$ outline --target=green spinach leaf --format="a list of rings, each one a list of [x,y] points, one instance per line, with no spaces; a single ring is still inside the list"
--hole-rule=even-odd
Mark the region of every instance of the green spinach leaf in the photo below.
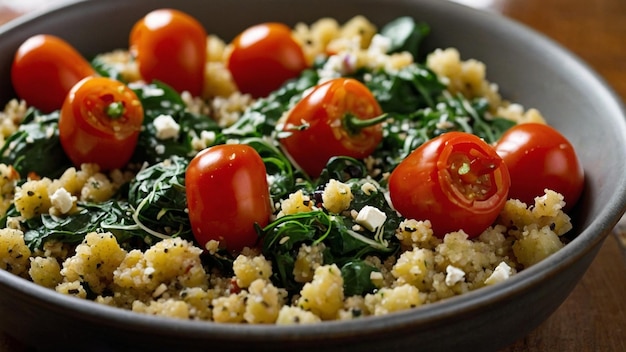
[[[391,41],[390,53],[406,51],[410,52],[415,57],[419,57],[420,52],[419,51],[422,41],[430,32],[430,26],[422,22],[416,22],[414,18],[407,16],[401,16],[383,26],[380,31],[380,34],[390,39]]]
[[[129,185],[128,201],[133,209],[133,218],[137,225],[148,233],[160,238],[179,236],[189,240],[194,240],[187,212],[187,201],[185,191],[185,172],[189,162],[183,157],[173,156],[170,158],[140,171]]]
[[[144,127],[140,133],[137,145],[132,160],[138,162],[146,162],[153,164],[163,161],[175,155],[191,158],[195,153],[192,143],[194,139],[200,137],[203,131],[212,131],[216,133],[220,131],[218,124],[208,116],[197,114],[193,114],[187,110],[186,104],[178,93],[166,84],[157,81],[147,85],[132,85],[133,89],[142,103],[144,110]],[[160,139],[158,127],[154,123],[155,119],[162,115],[171,116],[179,127],[179,134],[172,138]]]
[[[43,116],[37,109],[30,108],[16,132],[9,136],[0,150],[0,162],[14,167],[21,177],[25,178],[31,172],[43,177],[58,177],[69,167],[73,165],[64,152],[59,139],[58,130],[58,123],[59,115],[58,111]]]

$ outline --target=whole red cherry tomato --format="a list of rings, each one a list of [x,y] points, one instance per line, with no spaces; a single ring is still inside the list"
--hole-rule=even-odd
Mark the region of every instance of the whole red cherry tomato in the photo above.
[[[415,150],[392,171],[389,180],[389,188],[391,200],[394,207],[404,217],[419,220],[430,220],[435,235],[441,237],[450,232],[462,229],[470,237],[478,236],[493,223],[505,205],[510,185],[510,177],[506,166],[493,147],[475,135],[463,132],[448,132],[426,142]]]
[[[242,144],[215,145],[202,151],[193,158],[186,171],[185,183],[190,223],[196,240],[203,248],[209,240],[218,240],[222,246],[230,251],[237,252],[247,246],[252,247],[257,243],[258,238],[254,225],[257,224],[262,227],[268,224],[271,213],[270,198],[265,166],[259,154],[252,147]]]
[[[545,188],[561,193],[566,203],[566,210],[570,209],[576,203],[582,192],[584,184],[584,170],[571,143],[558,131],[552,127],[542,123],[524,123],[512,127],[503,134],[495,146],[497,152],[503,159],[508,168],[511,175],[511,189],[509,194],[510,198],[518,199],[528,204],[534,204],[534,198],[543,195]]]
[[[203,89],[205,68],[207,53],[207,34],[201,23],[187,14],[177,10],[169,9],[158,9],[147,14],[133,26],[130,36],[130,52],[137,61],[139,70],[142,77],[145,81],[159,80],[169,85],[179,92],[188,91],[195,96],[200,96]]]
[[[67,94],[76,83],[85,77],[95,75],[95,70],[90,66],[89,62],[68,43],[64,40],[55,36],[42,34],[31,37],[24,42],[18,49],[14,57],[11,72],[12,85],[18,97],[45,113],[60,109]]]
[[[311,177],[318,177],[330,158],[336,156],[347,156],[361,159],[370,155],[376,148],[382,139],[382,128],[380,124],[385,118],[376,99],[366,86],[357,80],[349,78],[337,78],[318,85],[298,103],[293,108],[288,114],[283,129],[288,135],[279,141],[296,164],[300,167]]]
[[[70,91],[61,109],[59,120],[59,138],[64,150],[72,162],[77,166],[83,163],[97,163],[102,170],[109,170],[123,167],[128,163],[135,149],[143,120],[143,106],[134,92],[121,82],[106,77],[87,77],[75,85]]]
[[[264,23],[250,27],[238,35],[232,42],[232,50],[227,61],[227,65],[238,88],[241,92],[250,94],[254,97],[264,97],[281,86],[286,80],[298,76],[308,65],[301,46],[294,38],[289,27],[279,23]]]

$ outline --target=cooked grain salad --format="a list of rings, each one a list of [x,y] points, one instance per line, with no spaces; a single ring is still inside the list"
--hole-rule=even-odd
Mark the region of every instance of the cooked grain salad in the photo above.
[[[485,63],[472,59],[464,60],[455,48],[442,48],[428,53],[420,52],[421,40],[431,29],[425,24],[403,17],[379,28],[360,15],[344,23],[328,18],[291,27],[291,34],[304,53],[307,68],[268,95],[259,97],[240,91],[227,65],[234,45],[208,33],[202,93],[195,97],[187,91],[179,92],[159,80],[145,81],[129,48],[98,55],[89,61],[99,74],[127,83],[142,103],[145,118],[132,159],[123,167],[104,171],[97,163],[72,164],[63,151],[58,132],[59,111],[44,113],[19,99],[11,100],[0,114],[1,149],[0,180],[0,268],[57,292],[140,313],[186,319],[227,323],[304,324],[332,320],[358,319],[414,308],[504,281],[562,248],[572,227],[562,194],[549,189],[528,204],[516,199],[505,200],[494,221],[476,236],[461,230],[438,234],[430,220],[403,217],[391,204],[388,182],[392,171],[416,148],[429,140],[452,131],[471,132],[492,146],[508,128],[521,123],[546,123],[540,112],[502,99],[497,84],[487,81]],[[264,161],[271,215],[266,223],[253,226],[258,241],[233,251],[218,239],[199,240],[190,222],[185,189],[186,171],[195,155],[215,145],[250,145]],[[377,149],[363,158],[340,156],[330,159],[318,176],[310,177],[286,154],[279,142],[288,113],[318,84],[347,76],[367,85],[387,118],[378,124],[383,134]],[[316,145],[308,145],[311,154],[316,153]]]

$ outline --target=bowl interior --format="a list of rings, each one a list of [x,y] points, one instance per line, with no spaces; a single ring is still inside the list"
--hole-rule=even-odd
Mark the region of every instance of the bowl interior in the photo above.
[[[587,265],[598,246],[624,212],[626,201],[626,127],[623,107],[615,95],[597,75],[582,62],[555,43],[535,32],[499,16],[440,0],[423,1],[393,0],[315,0],[303,1],[271,0],[178,0],[111,0],[107,1],[82,1],[70,6],[27,17],[0,28],[0,103],[4,104],[14,96],[10,80],[12,55],[20,44],[31,35],[42,33],[55,34],[67,40],[87,57],[106,51],[128,46],[128,35],[133,24],[150,10],[165,7],[174,7],[195,15],[209,31],[228,41],[247,26],[266,21],[278,21],[293,25],[298,22],[310,23],[322,17],[331,16],[342,22],[360,13],[380,26],[401,15],[408,15],[430,24],[432,31],[425,44],[429,51],[436,48],[457,47],[464,59],[475,58],[486,63],[488,80],[499,84],[502,95],[509,100],[539,109],[549,122],[566,135],[576,148],[586,172],[586,187],[581,201],[574,214],[576,238],[562,250],[544,261],[512,278],[510,282],[410,312],[364,322],[337,323],[306,329],[296,327],[283,329],[246,326],[219,326],[145,317],[58,295],[0,271],[0,291],[19,292],[28,303],[38,307],[42,302],[56,313],[110,326],[129,326],[136,330],[148,329],[165,334],[185,333],[200,341],[205,336],[231,336],[234,340],[244,335],[261,339],[296,339],[308,336],[346,336],[368,331],[376,335],[393,328],[405,330],[418,323],[424,328],[429,321],[433,330],[455,315],[478,311],[491,311],[487,307],[516,293],[531,291],[533,287],[564,272],[582,257]],[[554,295],[557,300],[545,310],[544,316],[557,307],[569,291]],[[570,289],[584,271],[584,265],[571,274]],[[501,337],[500,344],[522,335]],[[492,316],[495,320],[501,313],[493,312]],[[524,332],[534,327],[531,323]]]

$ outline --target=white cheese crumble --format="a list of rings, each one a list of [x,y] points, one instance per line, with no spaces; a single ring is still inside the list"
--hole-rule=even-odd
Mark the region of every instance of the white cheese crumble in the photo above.
[[[51,203],[53,207],[59,210],[61,214],[65,214],[69,212],[73,206],[74,202],[76,201],[76,197],[72,196],[65,188],[61,187],[54,192],[50,197]]]
[[[371,231],[374,231],[382,226],[386,220],[387,217],[385,213],[377,208],[372,206],[366,205],[359,212],[355,220],[359,224]]]
[[[501,262],[494,270],[492,274],[485,280],[485,285],[490,285],[502,282],[508,279],[512,275],[512,270],[510,266],[504,262]]]
[[[144,97],[158,97],[162,96],[166,93],[163,89],[156,87],[147,86],[142,89],[142,93]],[[128,85],[130,89],[135,89],[141,86],[141,84],[139,83],[132,83]]]
[[[165,152],[165,146],[161,144],[160,144],[156,146],[155,147],[155,152],[160,155],[164,154]]]
[[[458,268],[451,265],[446,266],[446,272],[447,274],[445,280],[445,284],[450,287],[464,280],[465,274],[463,270]]]
[[[161,140],[170,139],[170,138],[174,139],[178,137],[180,131],[180,127],[178,123],[174,120],[172,116],[163,114],[158,116],[154,119],[153,123],[156,129],[156,137]]]
[[[150,276],[156,272],[156,269],[153,267],[146,267],[144,270],[144,275],[149,277]]]
[[[368,48],[368,52],[371,54],[387,54],[391,46],[392,42],[390,38],[384,36],[379,34],[375,34],[372,38],[370,45]]]
[[[191,143],[193,150],[200,151],[214,144],[217,136],[214,131],[208,131],[204,130],[200,132],[200,136],[193,136]]]

